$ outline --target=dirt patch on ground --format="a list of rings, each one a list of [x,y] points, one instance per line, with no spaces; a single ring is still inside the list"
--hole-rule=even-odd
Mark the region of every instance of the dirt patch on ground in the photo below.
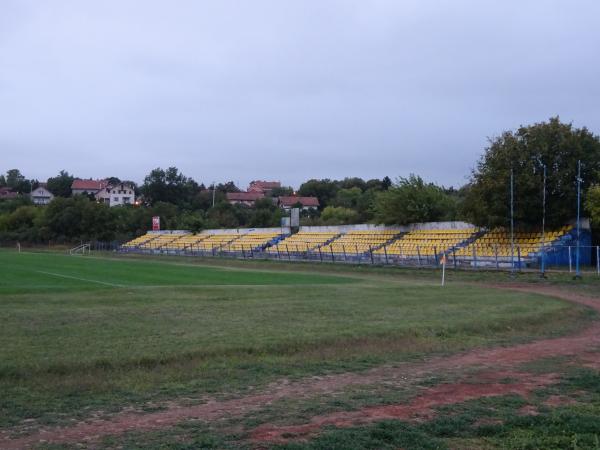
[[[477,374],[477,383],[468,383],[464,382],[439,385],[426,390],[418,395],[415,399],[405,404],[368,407],[355,411],[334,413],[326,415],[313,417],[308,424],[285,426],[274,426],[267,424],[256,428],[251,434],[250,440],[256,442],[283,443],[291,439],[304,439],[317,432],[325,426],[347,427],[381,420],[396,419],[415,421],[432,419],[435,414],[433,408],[481,398],[512,394],[526,396],[533,390],[552,384],[556,381],[556,377],[551,374],[532,376],[528,373],[497,371]],[[506,378],[514,379],[516,383],[506,383],[502,382]]]
[[[311,434],[324,425],[331,424],[346,426],[352,423],[379,420],[385,418],[428,418],[432,413],[431,408],[477,398],[512,393],[525,395],[535,388],[550,384],[555,380],[548,376],[526,376],[510,370],[526,362],[547,357],[577,355],[600,347],[600,323],[596,322],[576,335],[552,339],[546,339],[510,347],[487,349],[478,349],[449,357],[432,358],[422,363],[407,363],[392,367],[382,367],[358,374],[351,373],[309,378],[303,381],[291,383],[286,380],[270,385],[260,394],[224,401],[212,401],[196,406],[172,406],[163,411],[151,413],[121,413],[109,420],[93,420],[79,423],[69,427],[43,429],[30,436],[14,439],[9,438],[8,431],[0,432],[0,449],[28,448],[41,442],[52,443],[95,441],[104,436],[120,434],[130,431],[145,431],[165,428],[187,419],[196,419],[211,421],[225,417],[242,416],[283,398],[305,398],[338,391],[352,385],[364,385],[384,382],[401,386],[410,379],[443,370],[461,369],[472,367],[482,369],[492,378],[482,380],[477,384],[459,383],[442,385],[430,389],[408,404],[367,408],[363,410],[313,418],[309,423],[282,432],[281,428],[264,426],[253,431],[252,436],[255,441],[269,441],[281,439],[284,434]],[[600,300],[547,286],[531,285],[498,285],[489,287],[549,295],[591,307],[600,311]],[[494,378],[496,373],[517,375],[518,383],[503,383],[501,379]],[[600,353],[589,353],[589,364],[600,361]]]

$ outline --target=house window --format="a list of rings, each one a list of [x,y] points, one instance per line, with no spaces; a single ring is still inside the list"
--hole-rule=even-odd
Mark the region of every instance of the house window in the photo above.
[[[124,204],[129,204],[130,202],[130,197],[123,197],[122,200]]]
[[[119,201],[119,197],[113,197],[113,201],[118,203]]]

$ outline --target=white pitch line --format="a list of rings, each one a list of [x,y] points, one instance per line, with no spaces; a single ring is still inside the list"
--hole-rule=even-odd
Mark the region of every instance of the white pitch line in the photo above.
[[[96,280],[89,279],[66,275],[56,273],[41,271],[34,271],[39,273],[53,276],[82,281],[96,283],[113,287],[127,287],[124,285],[112,283]]]

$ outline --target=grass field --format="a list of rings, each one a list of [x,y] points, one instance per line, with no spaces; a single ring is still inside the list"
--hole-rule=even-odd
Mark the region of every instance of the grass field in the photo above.
[[[182,259],[151,259],[108,257],[72,257],[60,254],[0,252],[0,427],[12,434],[27,434],[49,424],[65,425],[81,419],[109,416],[126,408],[141,411],[161,410],[169,403],[200,404],[207,399],[228,399],[256,392],[274,382],[339,373],[361,373],[372,368],[422,360],[433,355],[447,355],[468,349],[512,344],[546,336],[558,336],[579,329],[595,317],[589,309],[537,294],[505,291],[456,280],[441,289],[438,279],[420,273],[321,268],[305,265],[294,268],[276,264],[198,263]],[[194,446],[180,448],[244,446],[222,440],[204,425],[194,428],[173,428],[171,434],[124,435],[103,441],[107,449],[123,445],[127,448],[175,448],[165,443],[200,435]],[[399,399],[397,391],[379,387],[332,397],[318,397],[282,408],[299,416],[310,410],[326,411],[340,402],[349,407]],[[283,416],[276,403],[262,413],[264,421]],[[259,425],[261,414],[255,413],[241,422]],[[352,436],[350,429],[338,438]],[[320,436],[312,445],[318,448]]]

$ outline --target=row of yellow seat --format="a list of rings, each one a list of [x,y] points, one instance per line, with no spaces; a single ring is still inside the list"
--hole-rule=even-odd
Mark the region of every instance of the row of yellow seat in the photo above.
[[[226,250],[239,252],[240,251],[245,251],[262,249],[265,246],[280,235],[280,233],[274,232],[267,233],[261,232],[249,232],[251,233],[244,234],[238,239],[233,241],[225,247]]]
[[[238,251],[262,248],[269,242],[277,237],[280,234],[276,232],[252,232],[244,234],[235,233],[203,234],[176,234],[166,233],[160,234],[148,233],[124,244],[125,248],[155,249],[168,250],[184,250],[186,249],[208,251],[219,249]]]
[[[379,248],[393,239],[400,233],[396,230],[363,230],[361,231],[351,231],[344,234],[330,243],[322,247],[322,251],[326,252],[341,253],[362,253]]]
[[[148,242],[157,237],[157,235],[155,234],[147,233],[123,244],[123,247],[130,248],[134,248],[147,243]]]
[[[543,245],[552,245],[552,243],[568,232],[573,227],[565,226],[557,230],[552,230],[547,232],[542,236],[541,231],[537,232],[525,231],[518,230],[514,232],[514,248],[512,245],[510,230],[502,228],[497,228],[486,233],[466,247],[459,249],[456,253],[457,256],[466,257],[473,257],[473,255],[480,257],[506,257],[520,253],[523,256],[540,251]]]
[[[267,253],[290,252],[305,252],[314,250],[322,246],[339,235],[337,232],[311,232],[301,231],[286,238],[275,245],[267,248]]]
[[[406,234],[399,239],[392,242],[377,250],[375,253],[380,254],[386,253],[391,256],[405,256],[409,257],[420,256],[432,256],[446,251],[451,248],[459,245],[474,235],[478,230],[475,228],[468,228],[464,229],[447,229],[425,230],[415,230]]]

